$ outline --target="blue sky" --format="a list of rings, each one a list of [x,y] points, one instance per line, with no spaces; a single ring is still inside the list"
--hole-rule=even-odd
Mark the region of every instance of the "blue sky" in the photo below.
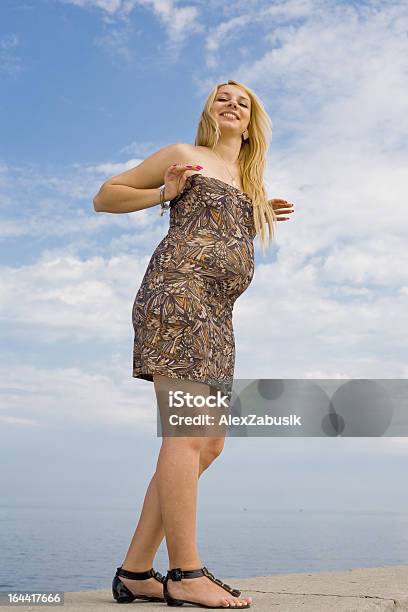
[[[407,351],[408,256],[406,251],[408,131],[408,9],[405,2],[340,2],[323,0],[207,2],[112,0],[3,0],[0,7],[0,172],[1,332],[2,336],[0,438],[10,469],[3,477],[8,501],[25,497],[23,491],[40,500],[62,485],[58,475],[64,469],[64,490],[69,498],[85,494],[79,484],[84,458],[88,457],[87,477],[98,483],[88,496],[105,496],[105,484],[116,470],[112,458],[124,455],[136,463],[150,453],[140,478],[150,474],[159,442],[155,436],[155,402],[153,384],[131,378],[133,329],[131,323],[131,306],[152,252],[168,230],[168,216],[159,217],[158,207],[127,215],[97,214],[91,200],[104,179],[139,164],[145,157],[169,143],[194,141],[197,122],[206,96],[215,83],[234,78],[251,87],[262,100],[274,126],[265,179],[269,197],[282,197],[296,204],[292,220],[279,223],[276,241],[263,259],[256,238],[256,271],[251,286],[238,300],[234,309],[237,378],[408,378]],[[407,439],[281,439],[232,439],[217,472],[222,482],[235,455],[250,457],[249,480],[258,466],[270,465],[286,454],[292,461],[279,476],[284,507],[292,502],[284,482],[299,475],[313,485],[302,490],[303,507],[342,503],[346,507],[372,507],[378,485],[390,493],[380,502],[387,508],[403,507],[407,499],[398,487],[408,448]],[[50,461],[53,465],[47,480],[32,480]],[[254,480],[254,495],[265,500],[263,482]],[[328,501],[326,489],[336,471],[335,495]],[[325,499],[318,493],[324,481]],[[106,480],[99,473],[101,462]]]

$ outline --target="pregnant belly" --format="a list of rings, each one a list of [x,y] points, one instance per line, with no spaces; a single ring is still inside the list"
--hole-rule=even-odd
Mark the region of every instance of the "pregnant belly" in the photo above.
[[[243,238],[238,239],[234,238],[229,240],[225,237],[216,236],[205,234],[200,234],[183,241],[180,245],[180,263],[187,260],[195,264],[195,269],[218,278],[227,278],[233,276],[239,276],[246,277],[253,274],[254,261],[253,258],[253,244],[250,240]]]
[[[242,294],[249,285],[253,277],[254,269],[253,242],[244,238],[239,240],[222,238],[206,235],[201,235],[190,238],[179,245],[179,256],[174,263],[174,270],[184,274],[189,272],[199,278],[205,287],[208,297],[217,300],[223,300],[228,299],[233,302],[238,296]]]

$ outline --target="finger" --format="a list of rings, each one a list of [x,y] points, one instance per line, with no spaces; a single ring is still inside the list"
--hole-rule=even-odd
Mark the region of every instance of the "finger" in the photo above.
[[[275,208],[281,209],[282,208],[289,208],[287,209],[293,208],[294,205],[292,204],[278,204],[274,203],[273,206]]]
[[[203,167],[199,165],[195,164],[196,165],[190,164],[173,164],[170,168],[178,173],[184,172],[187,169],[196,169],[200,170],[204,168]]]
[[[270,201],[270,202],[275,203],[280,203],[288,205],[293,205],[293,203],[287,200],[279,198],[272,198]]]
[[[280,216],[293,213],[295,211],[287,210],[281,210],[279,211],[275,210],[274,212],[276,216]]]

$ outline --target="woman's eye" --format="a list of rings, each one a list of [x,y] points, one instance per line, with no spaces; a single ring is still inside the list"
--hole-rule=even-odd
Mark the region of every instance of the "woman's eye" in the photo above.
[[[249,107],[245,104],[241,104],[243,103],[239,104],[245,108],[247,108]],[[217,99],[220,101],[228,101],[225,99]]]

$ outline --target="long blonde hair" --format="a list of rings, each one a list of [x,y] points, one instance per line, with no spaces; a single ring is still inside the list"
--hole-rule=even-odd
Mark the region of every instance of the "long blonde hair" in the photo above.
[[[229,84],[235,85],[241,88],[251,97],[251,115],[247,130],[248,136],[247,140],[242,139],[238,161],[241,173],[243,190],[252,200],[255,230],[260,238],[261,251],[263,255],[266,244],[266,225],[269,229],[269,241],[268,246],[270,246],[275,235],[274,224],[277,219],[272,205],[269,203],[263,181],[266,159],[266,155],[272,136],[272,123],[261,102],[253,91],[239,82],[231,79],[227,82],[216,85],[211,91],[205,103],[198,126],[195,139],[195,146],[205,146],[212,149],[218,142],[220,135],[220,130],[217,122],[210,110],[220,87]]]

